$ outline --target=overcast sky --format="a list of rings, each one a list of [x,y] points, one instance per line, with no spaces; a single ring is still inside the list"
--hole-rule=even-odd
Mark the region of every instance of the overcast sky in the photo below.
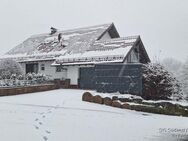
[[[51,25],[61,30],[74,28],[107,23],[113,22],[121,36],[140,35],[151,59],[155,58],[155,55],[158,58],[173,57],[180,60],[184,60],[188,55],[188,5],[188,0],[0,0],[0,39],[0,46],[1,50],[0,54],[3,54],[18,44],[22,42],[31,35],[49,32]]]

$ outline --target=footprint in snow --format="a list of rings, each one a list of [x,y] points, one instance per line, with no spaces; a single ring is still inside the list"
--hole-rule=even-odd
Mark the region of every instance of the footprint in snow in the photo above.
[[[38,123],[41,125],[44,123],[40,122]]]
[[[38,131],[39,127],[35,125],[34,125],[35,129],[37,129]]]
[[[48,134],[52,133],[51,132],[47,130],[45,132]]]
[[[143,114],[141,115],[148,116],[149,116],[149,114]]]
[[[42,118],[45,118],[47,116],[43,115]]]
[[[36,118],[35,121],[38,121],[40,119]]]
[[[45,136],[43,136],[43,139],[46,141],[49,139]]]
[[[47,113],[52,113],[52,111],[48,111]]]

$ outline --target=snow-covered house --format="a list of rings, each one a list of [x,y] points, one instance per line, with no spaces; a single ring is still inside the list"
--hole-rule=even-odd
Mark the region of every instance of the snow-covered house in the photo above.
[[[150,61],[146,51],[142,42],[140,36],[120,37],[113,23],[107,24],[75,29],[69,30],[59,31],[54,28],[51,28],[51,32],[49,33],[37,35],[32,36],[5,54],[2,58],[11,58],[15,60],[21,64],[25,73],[33,72],[38,73],[42,73],[48,75],[50,75],[52,79],[60,78],[61,79],[70,79],[71,85],[78,85],[79,75],[80,68],[88,67],[92,67],[96,64],[107,63],[146,63]]]

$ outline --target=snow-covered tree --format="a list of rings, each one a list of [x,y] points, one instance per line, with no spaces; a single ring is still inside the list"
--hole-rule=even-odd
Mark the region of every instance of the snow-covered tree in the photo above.
[[[21,65],[15,61],[11,59],[4,59],[0,61],[0,75],[2,79],[6,79],[5,78],[9,79],[12,77],[10,76],[17,75],[22,75],[23,73],[23,71]]]
[[[143,66],[143,96],[145,99],[162,100],[172,99],[177,100],[181,100],[183,96],[181,88],[181,86],[176,78],[170,73],[166,70],[164,68],[162,65],[155,63],[150,63]]]
[[[179,78],[182,84],[183,92],[186,99],[188,100],[188,57],[182,67],[182,69],[181,69]]]

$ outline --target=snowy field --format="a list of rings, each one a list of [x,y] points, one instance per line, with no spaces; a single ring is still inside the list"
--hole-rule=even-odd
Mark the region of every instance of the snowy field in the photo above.
[[[4,97],[0,97],[0,139],[3,141],[76,141],[147,141],[158,141],[162,140],[167,141],[184,141],[188,140],[188,118],[184,117],[169,116],[163,115],[151,114],[116,108],[81,101],[81,97],[84,91],[82,90],[56,90],[45,92],[15,96]]]

